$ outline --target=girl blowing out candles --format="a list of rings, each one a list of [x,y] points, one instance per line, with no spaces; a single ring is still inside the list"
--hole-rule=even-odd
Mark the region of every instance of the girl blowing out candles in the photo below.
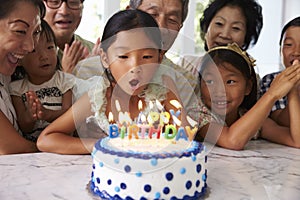
[[[125,10],[117,13],[110,18],[104,29],[101,44],[101,60],[107,75],[99,78],[97,85],[81,98],[64,114],[47,127],[41,134],[37,143],[38,148],[42,151],[54,152],[64,154],[85,154],[90,153],[96,141],[101,137],[107,136],[109,124],[108,116],[111,112],[117,122],[118,113],[122,112],[122,116],[129,116],[131,121],[137,118],[140,112],[137,102],[142,101],[143,105],[148,105],[150,101],[157,99],[168,109],[175,108],[169,103],[171,99],[176,99],[175,94],[168,89],[155,82],[164,79],[156,74],[162,59],[161,49],[161,35],[156,22],[150,15],[142,11],[136,10]],[[97,131],[96,137],[92,138],[88,135],[83,138],[85,131],[78,131],[81,138],[72,136],[76,128],[84,129],[86,122],[98,124],[101,130]],[[116,108],[116,101],[119,105]]]

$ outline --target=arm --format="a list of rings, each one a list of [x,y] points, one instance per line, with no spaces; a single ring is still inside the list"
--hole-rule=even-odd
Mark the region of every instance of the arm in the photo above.
[[[299,123],[300,119],[300,99],[298,91],[298,84],[289,92],[288,97],[288,104],[286,108],[281,111],[281,117],[284,116],[289,120],[287,126],[281,126],[274,121],[270,119],[264,124],[262,133],[262,137],[273,142],[293,147],[300,148],[300,127]]]
[[[298,114],[294,112],[299,110],[295,110],[299,108],[297,104],[299,104],[296,102],[299,102],[298,90],[299,84],[297,84],[291,91],[287,96],[287,100],[288,102],[284,109],[279,109],[271,113],[270,117],[277,123],[280,125],[288,127],[290,127],[290,120],[291,114],[295,117],[300,114]],[[294,60],[292,66],[300,66],[300,64],[299,60]],[[292,113],[290,114],[291,109],[289,108],[294,108]],[[290,101],[290,99],[291,98],[294,100]],[[292,103],[293,105],[290,104]]]
[[[264,120],[267,118],[268,114],[272,107],[272,104],[277,100],[269,95],[264,95],[248,112],[236,121],[229,127],[223,124],[215,123],[213,122],[207,125],[200,129],[200,133],[202,137],[205,137],[205,139],[212,143],[216,143],[219,147],[220,146],[224,148],[235,150],[242,150],[250,139],[253,137],[263,124]]]
[[[270,115],[270,118],[279,124],[279,125],[289,127],[289,121],[290,123],[289,115],[289,111],[288,107],[283,108],[285,109],[281,109],[273,111]]]
[[[1,129],[0,134],[0,155],[6,154],[23,153],[37,152],[38,150],[36,147],[35,143],[34,143],[23,138],[15,129],[10,122],[2,112],[0,110],[0,125]]]
[[[282,144],[293,147],[300,148],[299,141],[299,136],[298,137],[298,143],[296,143],[292,136],[288,127],[278,125],[275,121],[270,118],[267,118],[264,123],[262,129],[261,137],[275,143]],[[299,132],[298,131],[298,136],[299,134]]]
[[[228,149],[239,150],[243,149],[246,144],[255,134],[263,125],[275,101],[284,96],[289,92],[300,79],[300,75],[298,71],[300,71],[300,66],[293,66],[288,68],[278,75],[274,80],[270,88],[257,102],[248,112],[235,122],[229,127],[223,126],[225,125],[215,123],[211,123],[207,125],[200,129],[200,133],[203,137],[207,133],[209,141],[216,141],[217,145],[221,146]]]
[[[91,110],[91,106],[89,102],[89,98],[87,94],[86,94],[81,98],[66,112],[61,116],[51,123],[41,134],[38,139],[37,144],[39,150],[49,152],[64,154],[87,154],[91,152],[94,145],[97,139],[80,138],[76,138],[72,136],[73,133],[76,129],[76,125],[83,123],[85,123],[86,118],[92,114]],[[74,123],[76,119],[76,124]]]
[[[300,123],[299,125],[300,119],[300,104],[299,89],[299,85],[298,83],[288,95],[288,105],[289,113],[288,111],[290,122],[290,133],[289,137],[291,138],[292,143],[287,142],[287,143],[283,141],[284,143],[282,144],[288,144],[286,145],[293,146],[299,148],[300,148]]]

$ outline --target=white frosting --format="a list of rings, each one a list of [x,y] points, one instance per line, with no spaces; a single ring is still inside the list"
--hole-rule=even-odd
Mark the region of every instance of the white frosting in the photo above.
[[[127,152],[129,151],[133,151],[137,153],[147,153],[168,152],[172,152],[181,151],[190,147],[191,146],[191,142],[182,139],[177,141],[173,139],[171,140],[162,138],[162,139],[153,138],[151,139],[147,138],[143,139],[130,139],[124,138],[126,139],[116,138],[108,141],[106,145],[113,148],[114,149],[121,151]]]
[[[175,145],[173,140],[158,139],[135,139],[129,140],[117,138],[111,139],[106,138],[102,144],[105,148],[101,150],[97,149],[97,143],[92,154],[93,158],[93,168],[92,179],[93,191],[97,194],[107,193],[111,196],[103,199],[110,199],[117,196],[118,198],[125,199],[129,197],[133,199],[139,199],[142,197],[149,199],[170,199],[174,197],[181,199],[187,196],[192,197],[196,194],[200,194],[206,186],[206,154],[205,150],[196,151],[188,154],[189,150],[197,149],[196,144],[183,140],[176,141]],[[188,146],[192,143],[192,149]],[[117,151],[116,148],[123,149]],[[126,151],[122,151],[125,147]],[[149,153],[152,149],[153,153]]]

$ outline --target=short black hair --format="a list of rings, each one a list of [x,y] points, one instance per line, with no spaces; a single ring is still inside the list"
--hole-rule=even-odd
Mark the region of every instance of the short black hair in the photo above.
[[[116,34],[120,32],[137,28],[152,28],[150,29],[145,29],[145,34],[157,45],[158,49],[161,49],[162,42],[161,38],[161,34],[157,23],[153,17],[149,14],[143,11],[136,9],[138,10],[125,10],[119,11],[112,16],[108,21],[104,29],[101,41],[101,48],[106,52],[110,45],[114,42],[116,38],[115,39]]]
[[[300,17],[297,17],[291,20],[286,24],[285,25],[282,30],[281,33],[281,34],[279,43],[280,47],[283,39],[283,37],[287,29],[292,26],[300,27]]]
[[[44,18],[46,11],[45,5],[44,4],[42,0],[0,0],[0,19],[4,19],[6,17],[12,12],[13,12],[17,4],[21,2],[26,2],[31,3],[36,7],[39,9],[40,18]],[[22,12],[21,10],[20,12]]]
[[[219,10],[226,6],[235,6],[239,7],[242,11],[246,19],[246,31],[245,42],[242,50],[247,50],[251,46],[256,44],[258,40],[263,25],[262,6],[255,1],[257,0],[213,0],[204,11],[203,15],[200,19],[200,35],[202,40],[205,41],[205,50],[208,51],[207,44],[205,40],[205,35],[211,22],[213,18]]]

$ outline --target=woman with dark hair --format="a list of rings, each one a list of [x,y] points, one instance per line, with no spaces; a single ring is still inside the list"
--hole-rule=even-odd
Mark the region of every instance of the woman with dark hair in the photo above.
[[[131,122],[136,120],[140,111],[138,107],[139,102],[142,102],[144,110],[149,110],[150,101],[158,100],[164,105],[166,110],[173,109],[177,109],[169,103],[171,99],[176,99],[171,91],[160,84],[163,77],[156,73],[160,65],[163,55],[161,49],[161,34],[158,26],[155,20],[148,13],[138,10],[124,10],[116,13],[109,19],[104,29],[101,44],[101,60],[106,72],[105,76],[100,76],[96,85],[85,94],[65,113],[46,128],[41,134],[38,139],[37,146],[42,151],[52,152],[64,154],[87,154],[91,152],[96,141],[100,138],[108,135],[109,120],[108,116],[110,112],[114,117],[114,123],[118,122],[123,123],[122,119],[118,117],[120,113],[131,113],[125,119]],[[97,134],[93,138],[90,134],[92,129],[87,128],[88,136],[82,129],[94,123],[98,128]],[[77,127],[77,134],[82,138],[72,136]]]
[[[235,43],[244,50],[248,50],[248,48],[257,43],[259,36],[263,26],[262,8],[259,3],[255,0],[214,0],[206,7],[200,20],[200,35],[204,43],[204,47],[205,51],[217,46],[223,46],[228,44]],[[201,56],[185,56],[181,61],[181,66],[193,72],[197,76],[199,65],[201,61]]]
[[[200,20],[201,37],[205,43],[204,47],[206,51],[213,47],[217,46],[226,45],[234,42],[238,44],[243,50],[247,50],[251,45],[255,45],[257,42],[263,25],[262,8],[256,0],[213,0],[204,11],[203,15]]]
[[[36,144],[23,138],[20,130],[19,130],[16,118],[16,114],[9,95],[8,88],[10,77],[16,69],[19,60],[34,49],[34,43],[38,40],[40,31],[41,18],[43,18],[45,14],[45,8],[43,2],[40,0],[0,0],[0,27],[1,25],[0,34],[0,125],[1,129],[0,134],[0,154],[7,154],[18,153],[33,152],[37,151]]]

